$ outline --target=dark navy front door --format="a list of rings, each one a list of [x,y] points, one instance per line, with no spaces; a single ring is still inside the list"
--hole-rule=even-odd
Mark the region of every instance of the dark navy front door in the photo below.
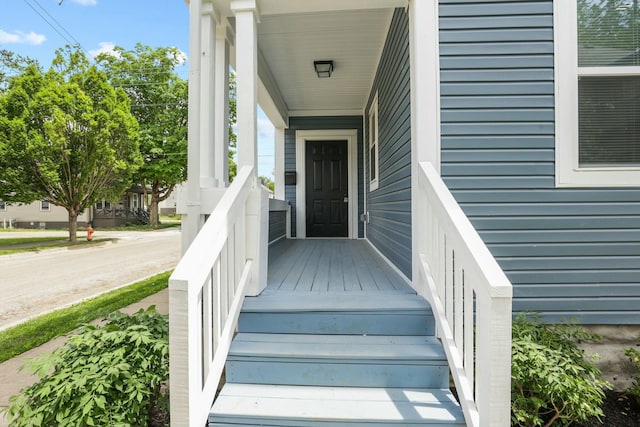
[[[306,141],[306,237],[348,237],[348,178],[347,155],[347,141]]]

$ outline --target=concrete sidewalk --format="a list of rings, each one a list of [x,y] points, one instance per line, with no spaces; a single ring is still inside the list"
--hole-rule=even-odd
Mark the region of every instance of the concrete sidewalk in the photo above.
[[[43,353],[51,352],[63,344],[66,338],[64,337],[59,337],[47,343],[0,364],[0,410],[8,406],[9,398],[13,395],[17,394],[22,388],[32,384],[39,378],[34,375],[30,375],[27,369],[19,372],[19,368],[29,359],[36,357]],[[134,313],[142,308],[147,308],[154,304],[159,313],[168,314],[168,290],[165,289],[138,302],[119,310],[125,313]],[[7,427],[8,423],[5,418],[4,414],[0,414],[0,427]]]

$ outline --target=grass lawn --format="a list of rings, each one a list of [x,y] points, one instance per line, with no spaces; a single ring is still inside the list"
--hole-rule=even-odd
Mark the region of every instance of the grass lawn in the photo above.
[[[99,296],[63,309],[39,316],[19,325],[0,332],[0,363],[47,342],[54,338],[68,333],[82,325],[103,317],[126,306],[136,302],[167,287],[171,272],[165,272],[125,287],[108,292]]]
[[[0,238],[0,255],[12,254],[14,253],[39,251],[45,249],[64,247],[74,247],[89,244],[94,244],[97,242],[103,242],[112,239],[95,239],[91,242],[81,239],[71,243],[66,237],[25,237],[23,238]]]
[[[103,231],[150,231],[171,228],[180,227],[180,222],[177,221],[173,222],[162,223],[157,226],[159,227],[154,228],[149,225],[134,225],[134,224],[117,227],[109,228],[102,228],[96,229],[96,232]]]

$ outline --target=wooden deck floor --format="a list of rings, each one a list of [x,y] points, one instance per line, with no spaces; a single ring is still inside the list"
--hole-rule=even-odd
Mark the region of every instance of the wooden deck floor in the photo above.
[[[269,248],[269,266],[267,291],[300,292],[388,292],[414,293],[410,287],[370,246],[367,242],[360,240],[332,239],[309,239],[305,240],[285,240],[277,243]]]

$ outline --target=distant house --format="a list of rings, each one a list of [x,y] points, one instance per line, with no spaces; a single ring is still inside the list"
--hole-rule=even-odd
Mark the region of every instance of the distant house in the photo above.
[[[66,209],[56,206],[45,200],[24,204],[8,204],[0,200],[0,226],[6,228],[45,229],[60,228],[64,228],[68,226],[68,214]],[[85,227],[90,220],[90,212],[86,211],[78,217],[78,227]]]
[[[191,0],[189,170],[182,224],[184,255],[170,279],[171,425],[327,425],[404,425],[509,426],[511,319],[515,311],[538,311],[550,322],[572,318],[585,325],[640,325],[640,64],[633,39],[624,37],[638,12],[636,2],[625,2],[614,13],[629,16],[619,21],[579,12],[602,3],[588,0],[354,0],[328,1],[241,0]],[[275,125],[275,195],[292,211],[287,222],[292,238],[267,247],[268,204],[257,183],[256,102]],[[238,177],[227,189],[221,179],[225,125],[225,75],[230,57],[237,73]],[[413,342],[407,335],[435,343],[436,350],[422,349],[420,355],[447,353],[443,376],[399,372],[421,363],[400,343]],[[434,331],[411,331],[410,319],[433,315]],[[446,389],[451,372],[463,415],[452,397],[426,380],[436,378]],[[218,381],[226,365],[226,385],[216,394]]]
[[[95,228],[120,226],[126,224],[148,224],[148,215],[144,206],[144,192],[141,186],[132,186],[118,202],[101,201],[84,211],[78,218],[78,227],[86,227],[90,221]],[[68,227],[68,214],[66,210],[45,200],[24,204],[9,204],[0,200],[0,227],[7,228],[43,229],[64,228]]]

